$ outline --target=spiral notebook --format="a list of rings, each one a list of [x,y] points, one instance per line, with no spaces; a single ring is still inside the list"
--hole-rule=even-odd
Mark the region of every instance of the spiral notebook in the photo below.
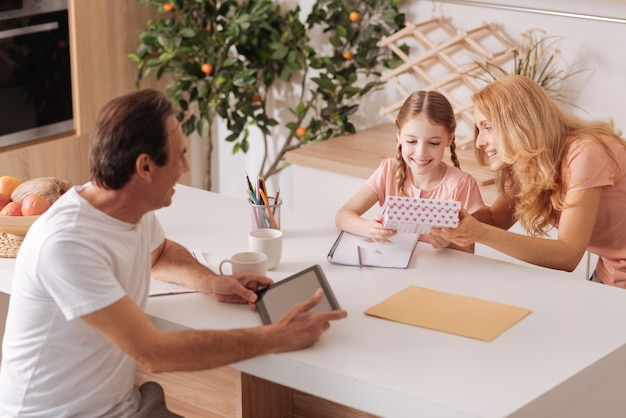
[[[328,261],[335,264],[392,268],[406,268],[408,265],[419,238],[419,234],[411,233],[399,233],[382,242],[371,241],[371,239],[342,231],[331,248],[327,256]]]

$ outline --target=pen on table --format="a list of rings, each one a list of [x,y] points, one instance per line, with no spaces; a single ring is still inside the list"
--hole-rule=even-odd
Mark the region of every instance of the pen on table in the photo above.
[[[362,266],[362,262],[361,247],[359,246],[357,246],[358,260],[359,268],[363,267]]]

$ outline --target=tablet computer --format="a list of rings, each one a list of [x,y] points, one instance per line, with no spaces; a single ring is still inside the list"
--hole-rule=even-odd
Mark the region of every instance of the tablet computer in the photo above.
[[[333,310],[341,309],[334,295],[320,266],[314,265],[265,288],[257,292],[258,298],[256,305],[264,324],[270,324],[277,321],[281,316],[296,304],[310,298],[317,289],[321,288],[324,292],[324,296],[320,303],[310,310],[310,312],[323,312]]]

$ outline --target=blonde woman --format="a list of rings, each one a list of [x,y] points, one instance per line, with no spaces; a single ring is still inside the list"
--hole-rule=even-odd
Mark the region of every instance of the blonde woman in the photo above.
[[[395,158],[385,159],[364,185],[336,214],[336,224],[338,228],[351,233],[371,238],[376,241],[383,241],[396,234],[396,230],[384,229],[382,225],[383,216],[379,215],[371,219],[366,219],[361,216],[378,202],[382,206],[388,196],[401,196],[458,200],[470,214],[484,206],[476,180],[470,175],[460,170],[460,165],[455,150],[455,138],[456,120],[452,106],[442,94],[435,91],[417,91],[410,95],[403,104],[396,118],[397,154]],[[436,248],[449,247],[473,253],[474,245],[457,246],[439,237],[423,234],[419,239],[430,243]],[[449,148],[454,167],[448,165],[443,160],[445,149]]]
[[[492,82],[474,96],[475,116],[475,143],[480,159],[498,174],[499,196],[492,206],[480,211],[473,217],[463,213],[460,227],[455,230],[433,229],[433,233],[460,246],[479,242],[521,260],[548,268],[570,271],[574,270],[587,250],[600,256],[591,279],[610,285],[626,287],[626,171],[626,144],[610,122],[586,121],[561,109],[556,103],[537,83],[523,76],[511,75]],[[518,220],[530,235],[521,235],[507,231]],[[557,239],[546,239],[545,235],[552,226],[558,229]]]

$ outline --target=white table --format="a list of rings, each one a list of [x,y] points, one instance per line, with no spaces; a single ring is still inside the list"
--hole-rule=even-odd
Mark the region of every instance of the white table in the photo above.
[[[626,290],[568,278],[548,270],[539,270],[451,250],[434,250],[425,244],[419,243],[408,269],[357,268],[328,264],[326,255],[338,232],[334,226],[303,214],[283,210],[284,252],[280,266],[267,274],[276,281],[316,263],[322,266],[341,306],[348,311],[348,318],[334,323],[315,347],[295,352],[265,356],[231,365],[242,372],[377,415],[388,417],[555,417],[623,416],[626,408]],[[529,308],[534,312],[489,343],[370,317],[362,311],[410,285],[415,285]],[[250,219],[247,202],[184,186],[178,186],[172,206],[159,210],[158,215],[169,237],[190,248],[202,249],[211,265],[236,252],[246,250]],[[226,329],[261,325],[260,317],[245,306],[221,304],[200,293],[150,298],[148,314],[188,327]],[[2,259],[0,263],[0,291],[10,291],[10,275],[13,260]]]

